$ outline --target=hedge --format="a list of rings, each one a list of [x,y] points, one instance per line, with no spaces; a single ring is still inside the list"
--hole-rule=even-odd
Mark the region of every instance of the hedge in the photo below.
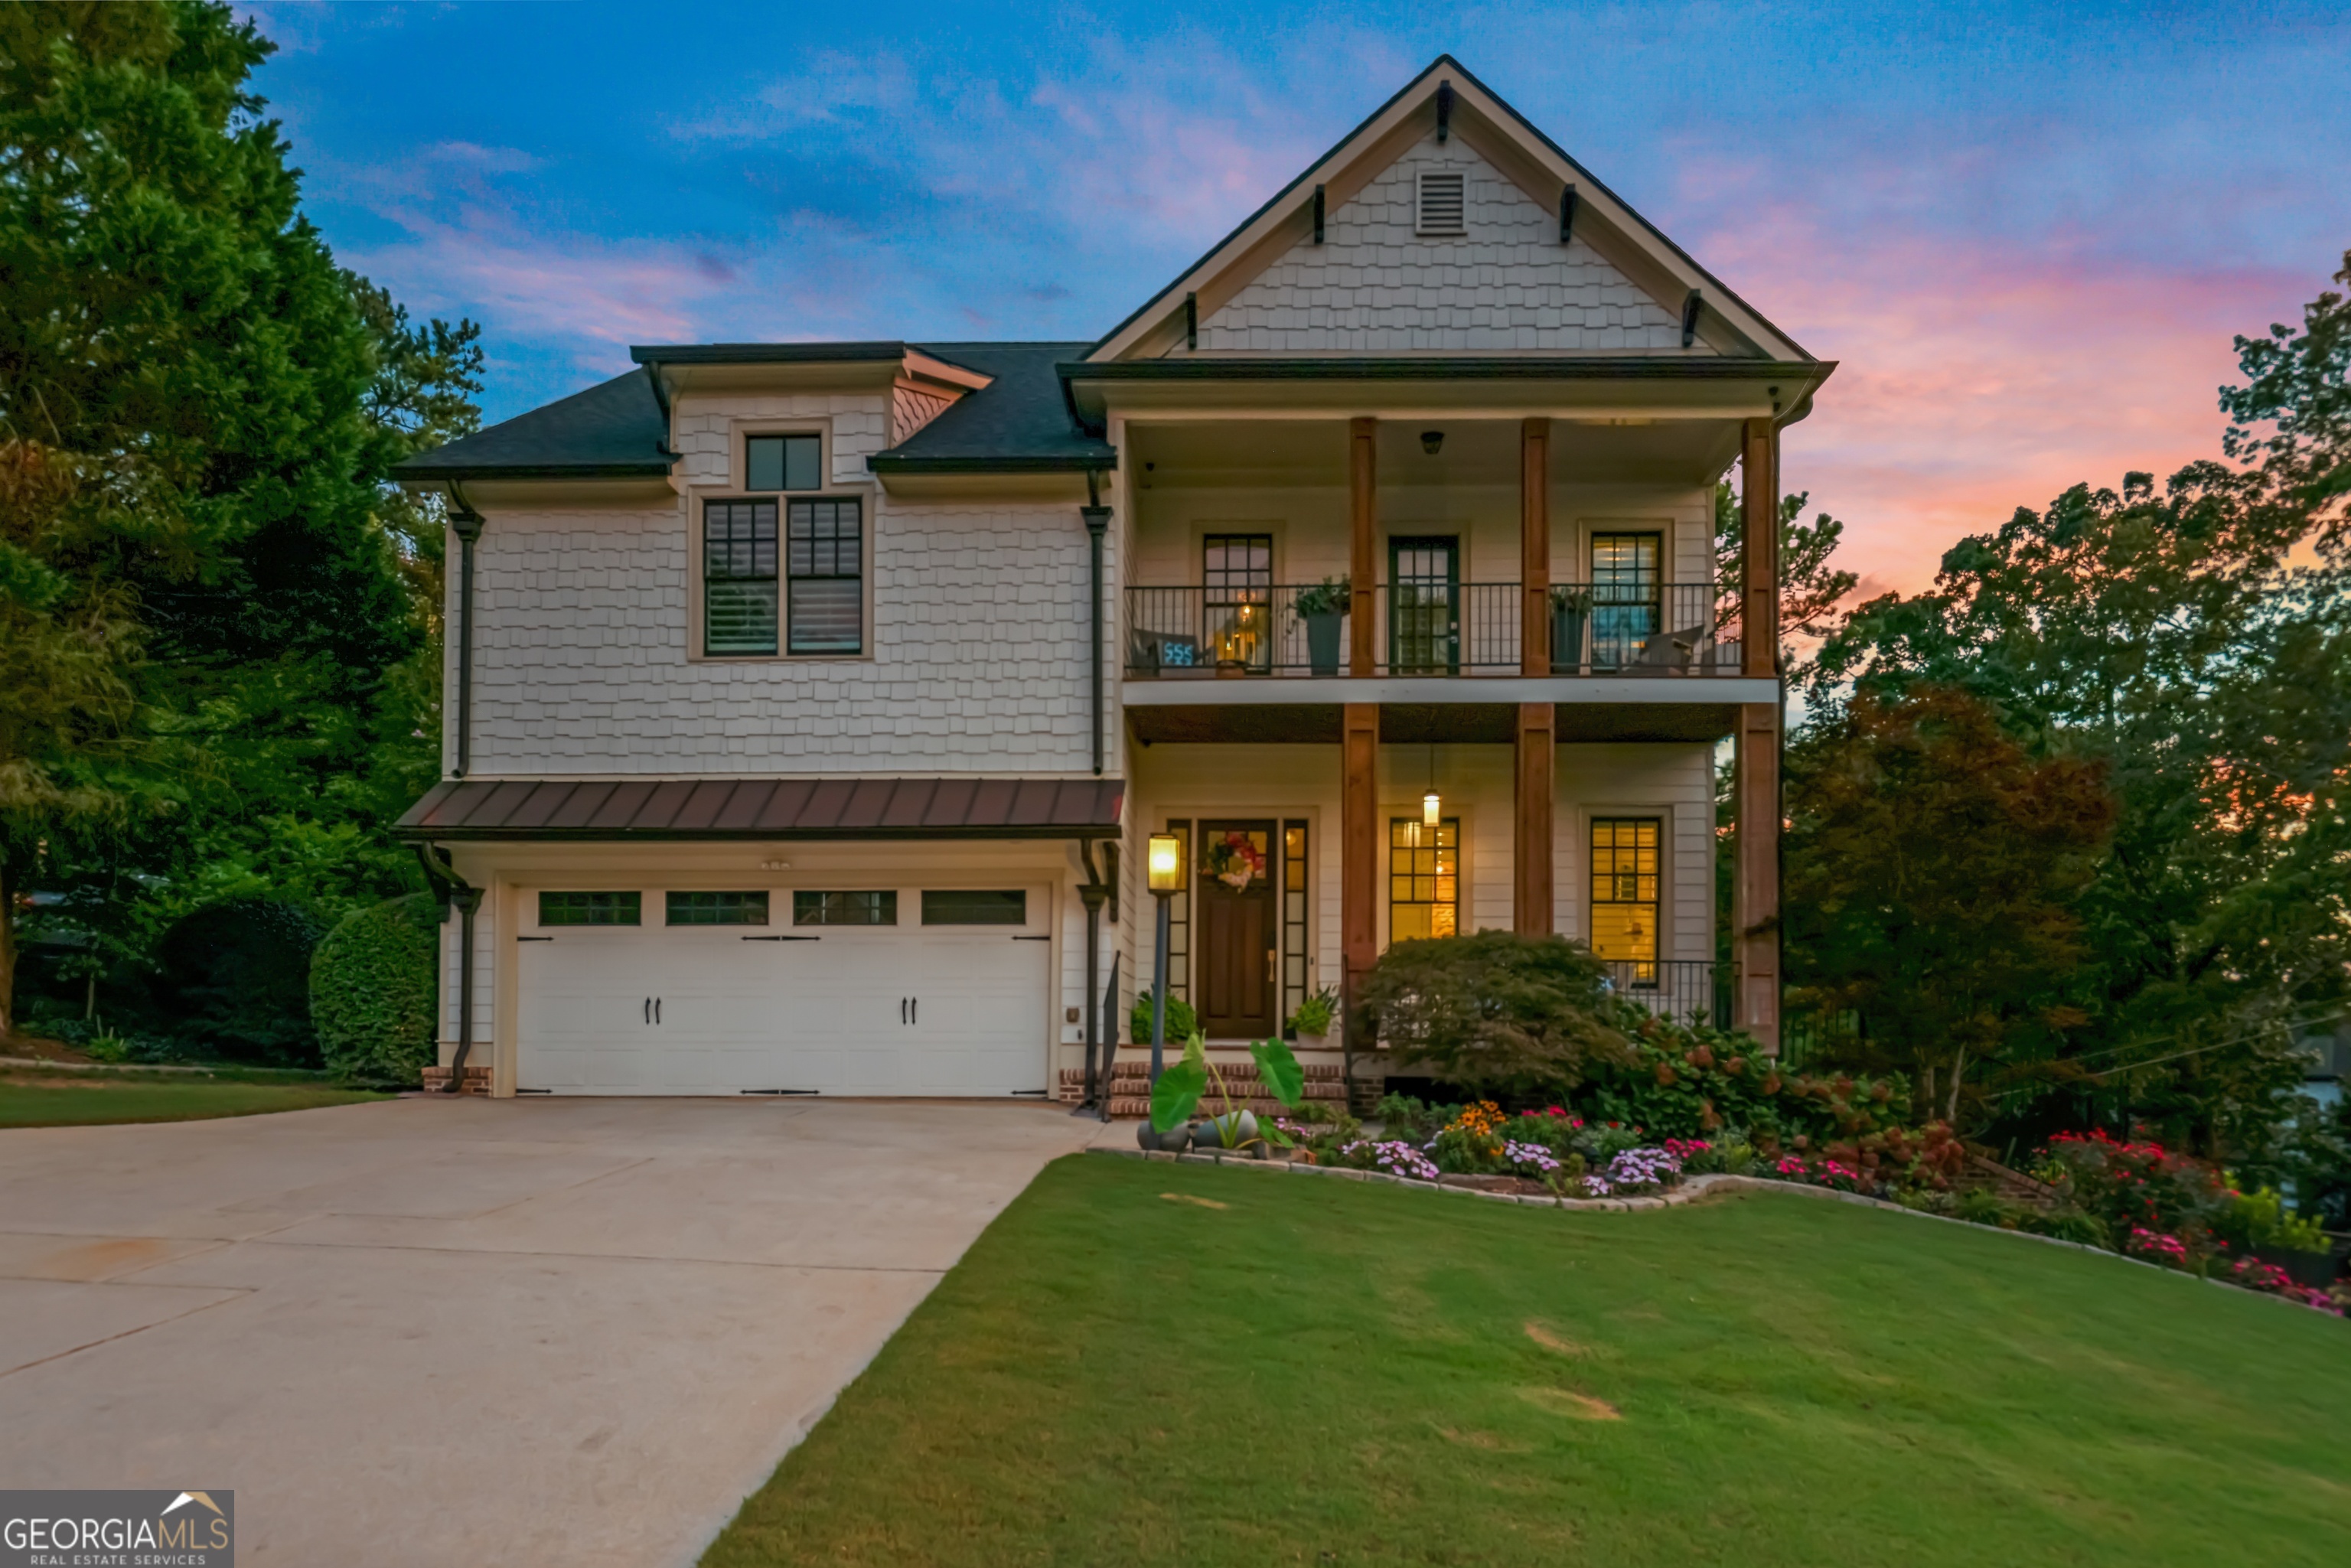
[[[441,909],[433,895],[419,893],[357,911],[340,922],[318,946],[310,970],[310,1011],[327,1066],[349,1082],[415,1088],[436,1054],[436,949]]]

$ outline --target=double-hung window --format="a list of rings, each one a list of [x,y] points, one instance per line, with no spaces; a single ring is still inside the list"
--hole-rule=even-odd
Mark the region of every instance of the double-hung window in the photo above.
[[[857,497],[785,495],[705,502],[703,547],[704,649],[705,655],[855,654],[863,653],[862,504]],[[822,489],[822,438],[811,433],[746,437],[743,473],[747,490],[789,492]]]

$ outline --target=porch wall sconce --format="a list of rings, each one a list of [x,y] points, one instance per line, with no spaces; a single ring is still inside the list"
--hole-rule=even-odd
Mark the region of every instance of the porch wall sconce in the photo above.
[[[1151,834],[1147,840],[1146,883],[1156,906],[1155,962],[1154,970],[1150,1076],[1155,1086],[1163,1071],[1167,994],[1172,895],[1183,890],[1186,855],[1185,837],[1176,833]]]
[[[1433,456],[1439,454],[1444,439],[1444,433],[1440,430],[1428,430],[1421,433],[1420,441],[1425,454]]]

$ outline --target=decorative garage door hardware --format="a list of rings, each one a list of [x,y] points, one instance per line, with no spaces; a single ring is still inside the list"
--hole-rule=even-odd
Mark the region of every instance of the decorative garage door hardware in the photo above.
[[[550,936],[524,935],[517,937],[517,942],[551,942],[556,939]]]
[[[909,1026],[917,1021],[919,998],[901,998],[901,1019],[902,1026]]]
[[[1009,938],[1014,941],[1030,941],[1037,942],[1050,941],[1050,935],[1034,935],[1032,936],[1016,936]]]
[[[661,1021],[661,998],[648,998],[644,1004],[644,1021],[649,1025],[658,1025]]]
[[[740,940],[747,942],[813,942],[821,940],[821,936],[810,936],[783,935],[763,935],[761,936],[743,936]]]
[[[820,1094],[820,1091],[810,1089],[775,1088],[771,1089],[745,1089],[737,1091],[739,1094],[759,1096],[812,1096]]]

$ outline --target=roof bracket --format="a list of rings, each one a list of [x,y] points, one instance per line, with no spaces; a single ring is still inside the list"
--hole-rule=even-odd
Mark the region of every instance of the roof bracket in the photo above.
[[[1449,121],[1455,97],[1453,87],[1449,81],[1441,82],[1437,96],[1437,139],[1441,145],[1447,141],[1449,133]]]
[[[1694,345],[1698,321],[1702,302],[1700,290],[1694,288],[1688,292],[1683,307],[1681,330],[1681,347],[1687,350]]]
[[[650,387],[663,418],[663,435],[655,444],[655,450],[658,455],[674,462],[679,460],[682,455],[670,448],[669,436],[673,423],[672,404],[662,379],[660,362],[649,359],[643,361]]]
[[[1196,292],[1187,292],[1185,300],[1185,325],[1187,349],[1196,350],[1198,346],[1198,316]]]
[[[1318,183],[1314,188],[1312,202],[1312,244],[1319,246],[1324,243],[1324,235],[1326,207],[1325,186]]]
[[[1573,183],[1562,188],[1560,209],[1559,243],[1564,246],[1571,242],[1574,219],[1578,204],[1578,194]]]

